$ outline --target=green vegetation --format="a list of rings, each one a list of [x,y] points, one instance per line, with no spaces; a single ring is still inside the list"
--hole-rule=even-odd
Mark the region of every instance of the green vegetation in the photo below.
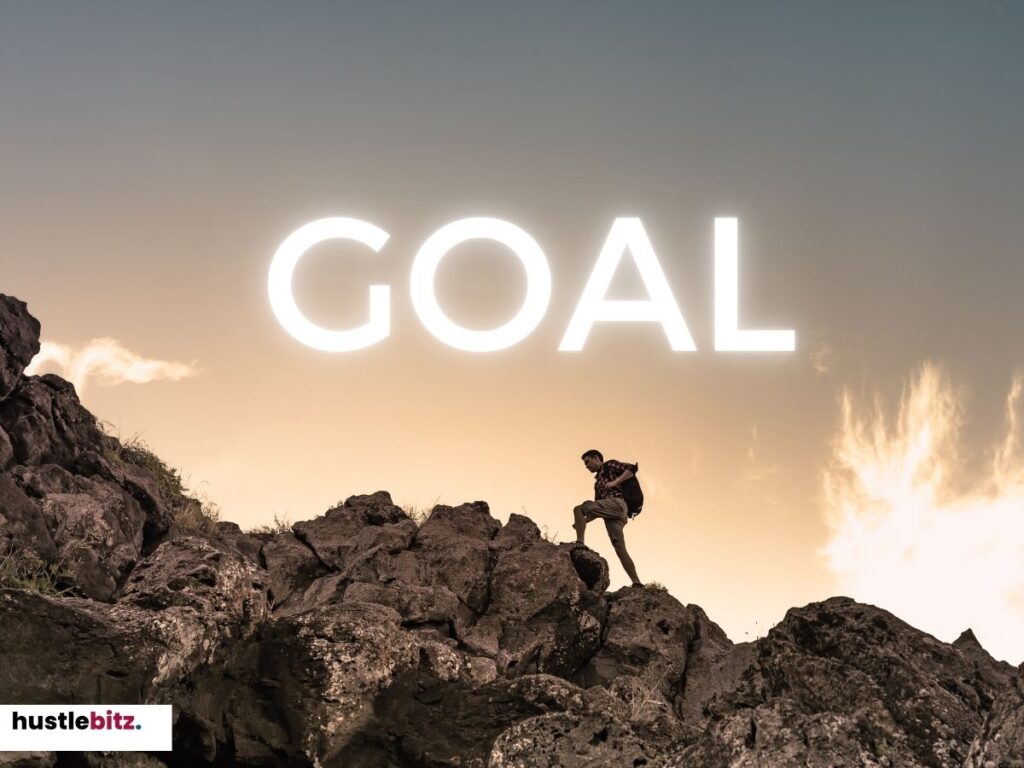
[[[429,517],[433,508],[413,505],[400,505],[403,510],[415,521],[418,526],[421,526]]]
[[[290,533],[293,525],[287,515],[279,516],[275,511],[272,523],[253,526],[244,532],[250,535],[263,536],[271,536],[282,533]]]
[[[111,431],[113,426],[107,422],[99,422],[106,439],[105,453],[109,459],[134,465],[145,470],[154,478],[158,489],[173,519],[183,528],[206,533],[212,532],[220,518],[219,506],[202,494],[197,494],[187,487],[178,469],[166,464],[137,434],[123,441]]]
[[[14,542],[6,541],[0,544],[0,588],[31,590],[45,594],[59,595],[71,591],[70,582],[70,573],[67,567],[66,556],[51,563],[45,562],[37,553],[30,549],[15,547]]]

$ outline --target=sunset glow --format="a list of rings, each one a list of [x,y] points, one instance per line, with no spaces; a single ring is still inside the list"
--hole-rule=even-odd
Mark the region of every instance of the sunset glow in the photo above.
[[[961,631],[971,626],[982,644],[996,656],[1018,664],[1024,656],[1024,459],[1021,453],[1019,410],[1023,379],[1016,375],[1006,400],[1006,434],[981,471],[969,474],[963,463],[961,433],[964,417],[960,397],[950,380],[933,364],[924,364],[905,390],[894,420],[888,420],[879,401],[870,408],[856,405],[848,392],[843,394],[840,429],[834,444],[833,463],[822,475],[831,537],[824,553],[844,592],[859,600],[877,604],[946,641],[954,640]]]

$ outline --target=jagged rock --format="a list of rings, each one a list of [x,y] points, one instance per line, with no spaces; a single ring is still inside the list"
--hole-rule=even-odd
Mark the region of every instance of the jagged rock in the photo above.
[[[8,752],[0,751],[0,768],[52,768],[56,763],[57,755],[53,752]]]
[[[41,507],[30,499],[8,474],[0,474],[0,557],[23,557],[33,555],[47,562],[52,561],[56,555],[56,547],[53,540],[53,534]],[[55,528],[57,521],[51,521]]]
[[[52,565],[66,586],[76,587],[79,594],[99,600],[111,600],[127,574],[140,557],[146,516],[134,498],[118,485],[100,478],[76,475],[56,464],[48,463],[34,468],[18,465],[7,475],[0,475],[0,495],[6,502],[0,501],[0,510],[7,508],[10,515],[24,517],[28,512],[24,500],[16,501],[9,484],[13,481],[38,509],[37,513],[44,522],[54,546],[40,546],[22,538],[27,547],[31,547]],[[15,531],[18,526],[13,524],[6,530]],[[0,537],[5,528],[0,524]]]
[[[42,502],[46,517],[61,521],[55,539],[59,550],[56,559],[68,569],[68,576],[85,596],[98,600],[111,600],[124,579],[139,559],[142,547],[145,516],[135,501],[120,488],[111,484],[80,478],[81,486],[77,492],[48,494]]]
[[[497,560],[491,573],[490,586],[491,599],[483,627],[487,627],[497,639],[498,651],[496,658],[499,668],[509,674],[549,673],[568,676],[581,667],[598,649],[608,609],[604,596],[587,588],[574,567],[567,545],[557,546],[536,536],[519,536],[513,531],[514,544],[507,539],[503,529],[494,540]],[[491,650],[479,643],[480,650]]]
[[[14,459],[15,452],[10,437],[4,429],[0,426],[0,471],[8,468]]]
[[[617,677],[625,675],[639,677],[673,704],[681,694],[684,677],[689,663],[693,663],[695,670],[705,657],[731,645],[722,630],[712,623],[698,607],[685,607],[663,589],[626,587],[612,594],[607,622],[608,630],[601,646],[577,677],[584,685],[608,684]],[[696,650],[703,652],[694,661],[689,656]]]
[[[206,541],[195,538],[165,543],[137,566],[117,603],[110,605],[85,599],[49,597],[22,590],[0,590],[0,657],[6,661],[0,668],[0,696],[8,702],[61,703],[142,703],[174,684],[201,665],[213,662],[225,643],[251,636],[267,614],[266,597],[254,566],[233,553],[219,550]]]
[[[40,349],[40,322],[28,312],[26,302],[0,293],[0,401],[4,398],[15,388],[25,369]]]
[[[52,373],[40,376],[22,378],[0,403],[0,425],[10,438],[14,453],[14,460],[22,464],[34,466],[49,462],[72,468],[79,453],[94,449],[104,441],[93,414],[82,406],[72,384]]]
[[[186,754],[195,762],[232,762],[271,766],[278,765],[281,757],[292,749],[292,741],[259,668],[261,638],[258,634],[243,639],[221,644],[212,663],[201,664],[177,685],[170,686],[161,701],[173,705],[176,718],[173,728],[175,758]]]
[[[10,468],[9,475],[14,482],[29,496],[36,499],[41,499],[51,494],[76,493],[82,488],[78,476],[58,464],[48,463],[33,467],[22,465],[16,465]]]
[[[491,517],[488,505],[480,500],[455,507],[437,505],[415,535],[414,551],[423,583],[442,585],[455,594],[463,605],[476,614],[485,612],[489,599],[489,573],[493,560],[489,543],[501,528],[500,522]]]
[[[173,523],[173,518],[160,491],[156,480],[151,474],[141,467],[106,456],[93,450],[87,450],[78,454],[71,467],[74,472],[87,476],[98,476],[120,486],[137,501],[145,514],[144,537],[147,541],[153,541],[169,531]]]
[[[1007,662],[995,660],[982,646],[971,629],[967,629],[952,643],[953,647],[974,664],[977,675],[984,680],[989,688],[998,689],[1004,689],[1011,686],[1017,671]]]
[[[560,678],[549,675],[530,675],[480,684],[465,676],[452,680],[440,680],[421,666],[401,673],[376,701],[375,716],[341,754],[341,765],[367,766],[402,765],[455,766],[483,768],[496,737],[519,721],[546,712],[602,712],[611,703],[624,709],[623,705],[601,689],[585,691]]]
[[[914,629],[883,610],[844,598],[834,598],[789,611],[784,620],[754,645],[754,654],[745,649],[737,651],[750,661],[744,669],[735,671],[735,688],[712,694],[702,705],[717,720],[723,718],[732,723],[708,730],[705,741],[692,748],[693,760],[710,748],[706,740],[720,738],[729,744],[744,720],[765,716],[769,723],[786,722],[799,732],[819,727],[814,723],[830,723],[868,755],[888,757],[895,766],[960,766],[987,707],[999,690],[976,674],[974,662],[952,647]],[[760,753],[754,752],[721,765],[742,765]]]
[[[149,697],[162,680],[177,676],[185,667],[184,658],[201,635],[201,626],[179,626],[176,617],[154,615],[130,606],[105,604],[78,598],[55,598],[24,590],[0,590],[0,655],[5,661],[0,667],[0,702],[5,703],[140,703]]]
[[[235,551],[254,562],[259,562],[260,552],[265,542],[256,536],[243,532],[238,524],[228,521],[219,521],[214,526],[213,534],[216,539],[229,546]]]
[[[584,545],[571,545],[570,554],[571,561],[579,576],[584,582],[588,589],[601,593],[606,591],[610,583],[610,576],[607,561],[595,552]]]
[[[261,574],[251,561],[203,537],[190,536],[165,542],[135,568],[123,589],[119,604],[137,606],[156,611],[178,609],[181,614],[204,625],[205,640],[209,644],[212,638],[244,638],[253,634],[268,614],[268,600]]]
[[[269,628],[260,647],[260,670],[272,688],[274,699],[285,720],[297,751],[311,761],[328,765],[373,718],[375,697],[401,672],[418,666],[421,661],[422,636],[401,630],[399,613],[382,605],[352,602],[330,604],[297,615],[276,619]],[[441,660],[423,657],[432,674],[441,679],[455,679],[458,674],[459,658],[453,654]]]
[[[417,529],[415,522],[410,519],[405,519],[397,522],[365,527],[352,538],[345,554],[344,560],[334,567],[349,581],[362,581],[385,582],[392,580],[391,569],[391,562],[394,556],[406,551],[410,545]]]
[[[348,582],[341,574],[333,573],[314,580],[301,594],[295,593],[283,604],[277,608],[276,612],[283,616],[301,613],[322,606],[343,602]]]
[[[492,768],[562,768],[566,766],[586,766],[590,768],[619,768],[623,766],[645,766],[652,765],[657,753],[638,736],[628,724],[605,714],[548,713],[521,721],[497,737],[487,764]]]
[[[344,593],[344,602],[367,602],[388,606],[396,610],[401,617],[404,625],[422,625],[426,624],[443,625],[447,634],[447,627],[455,622],[458,606],[458,598],[444,586],[426,587],[397,583],[382,584],[367,582],[357,582],[350,585]]]
[[[998,696],[981,729],[972,743],[967,757],[964,763],[964,768],[1024,768],[1024,663],[1017,670],[1018,674],[1012,685]]]
[[[279,533],[263,544],[259,559],[268,572],[268,582],[273,605],[278,606],[296,591],[303,591],[317,578],[327,571],[310,547],[291,533]]]
[[[754,653],[753,643],[733,644],[718,625],[711,621],[699,606],[688,604],[687,609],[691,622],[690,636],[687,653],[685,674],[673,703],[677,713],[685,723],[695,727],[709,714],[704,704],[717,693],[735,688],[740,675],[749,665]]]
[[[696,743],[667,758],[660,768],[753,768],[763,766],[822,768],[893,768],[916,765],[901,743],[883,742],[876,745],[876,752],[869,751],[857,737],[858,723],[850,716],[829,712],[808,714],[790,699],[778,698],[749,710],[738,711],[712,721]]]
[[[311,521],[296,523],[293,527],[294,534],[309,546],[324,565],[334,570],[341,570],[345,567],[347,557],[360,549],[364,550],[374,545],[370,541],[378,532],[371,531],[373,527],[397,523],[410,518],[401,509],[393,504],[388,492],[380,491],[370,495],[349,497],[342,506],[330,509],[324,516]],[[361,536],[362,540],[357,543],[356,539]]]

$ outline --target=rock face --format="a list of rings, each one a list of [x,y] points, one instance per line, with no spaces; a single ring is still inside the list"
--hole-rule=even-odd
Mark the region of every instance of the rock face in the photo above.
[[[0,294],[0,398],[6,397],[17,385],[25,369],[40,349],[39,335],[40,331],[40,322],[29,313],[25,303],[16,298]]]
[[[1024,768],[1024,664],[1022,664],[1012,685],[1000,694],[971,746],[967,759],[964,764],[965,768]]]
[[[502,525],[484,501],[437,507],[419,524],[382,491],[357,496],[284,532],[248,534],[229,522],[196,530],[176,514],[188,505],[156,470],[126,459],[117,441],[104,435],[68,383],[54,376],[23,376],[38,345],[39,326],[18,300],[0,296],[0,589],[0,703],[172,703],[176,719],[172,754],[0,753],[0,765],[392,767],[686,766],[694,768],[824,766],[1021,766],[1024,752],[1024,672],[994,661],[968,632],[953,644],[942,643],[877,608],[839,597],[793,610],[765,638],[734,645],[698,606],[682,604],[661,588],[627,588],[609,594],[608,564],[588,548],[548,542],[529,518],[514,514]]]
[[[679,765],[727,764],[754,757],[766,764],[862,765],[869,755],[879,765],[963,765],[968,750],[996,696],[1008,689],[1010,668],[975,654],[969,655],[916,630],[884,611],[840,597],[789,611],[784,619],[751,649],[737,649],[720,658],[721,675],[716,686],[702,690],[700,708],[711,716],[711,723],[695,744],[681,751]],[[794,734],[781,736],[783,725]]]

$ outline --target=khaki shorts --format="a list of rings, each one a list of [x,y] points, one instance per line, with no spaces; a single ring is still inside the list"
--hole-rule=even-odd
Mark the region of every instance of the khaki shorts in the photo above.
[[[628,511],[624,499],[616,497],[592,501],[585,501],[577,507],[582,513],[588,522],[596,518],[603,518],[610,539],[613,545],[624,546],[624,536],[623,529],[628,521]]]

